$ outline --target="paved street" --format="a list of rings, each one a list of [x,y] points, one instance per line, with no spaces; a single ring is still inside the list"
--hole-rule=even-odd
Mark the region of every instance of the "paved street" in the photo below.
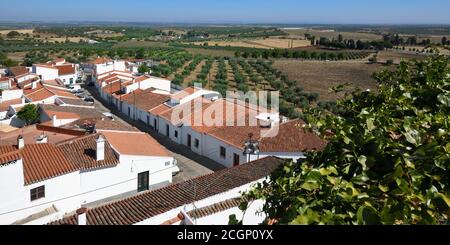
[[[142,122],[138,121],[134,121],[118,111],[115,107],[111,107],[104,101],[100,97],[94,87],[85,86],[84,88],[94,99],[96,109],[103,113],[105,112],[109,112],[115,115],[115,120],[118,120],[127,125],[131,125],[144,132],[147,132],[169,151],[169,154],[175,158],[178,162],[178,165],[182,172],[174,177],[173,182],[176,183],[188,180],[198,176],[205,175],[224,168],[222,165],[208,158],[199,155],[191,151],[188,147],[174,143],[166,137],[158,133]]]

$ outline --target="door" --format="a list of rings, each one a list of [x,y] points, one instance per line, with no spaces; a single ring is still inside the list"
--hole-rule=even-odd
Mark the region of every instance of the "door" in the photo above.
[[[169,125],[166,124],[166,136],[170,137],[169,131],[170,133],[169,129]]]
[[[147,125],[150,125],[150,117],[151,116],[147,115]]]
[[[190,149],[191,148],[192,142],[192,138],[190,134],[188,134],[187,137],[187,145]]]
[[[149,172],[147,171],[148,172],[143,172],[138,174],[138,192],[140,192],[145,191],[149,189]]]
[[[154,127],[156,131],[158,130],[157,125],[157,121],[158,120],[154,119]]]
[[[233,166],[239,166],[240,164],[240,156],[238,154],[234,154],[233,161]]]

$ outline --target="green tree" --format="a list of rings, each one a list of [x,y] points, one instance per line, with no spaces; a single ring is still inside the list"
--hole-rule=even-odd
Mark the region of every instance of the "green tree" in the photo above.
[[[20,36],[20,33],[16,31],[12,31],[8,33],[7,36],[9,38],[14,38]]]
[[[145,64],[143,64],[138,67],[138,72],[142,74],[145,74],[149,72],[150,70],[150,68]]]
[[[33,104],[27,104],[17,113],[17,117],[21,120],[25,122],[26,125],[30,125],[35,122],[38,118],[39,115],[37,106]]]
[[[271,177],[243,196],[242,210],[246,209],[249,200],[265,199],[263,210],[270,220],[283,224],[447,224],[450,211],[450,77],[449,60],[444,57],[437,57],[424,61],[407,63],[402,62],[396,71],[384,71],[374,76],[380,85],[378,93],[367,91],[355,91],[337,103],[340,113],[334,114],[311,108],[304,111],[304,116],[309,128],[329,142],[323,151],[308,153],[305,162],[299,163],[290,162],[273,173]]]

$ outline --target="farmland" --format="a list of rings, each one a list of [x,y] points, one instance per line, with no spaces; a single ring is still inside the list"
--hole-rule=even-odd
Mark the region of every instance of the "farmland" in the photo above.
[[[338,98],[336,94],[329,94],[329,88],[344,83],[351,83],[362,89],[370,89],[375,90],[377,86],[375,81],[372,77],[372,74],[385,68],[379,64],[367,64],[363,62],[334,62],[312,61],[276,61],[274,67],[281,71],[289,77],[289,79],[296,80],[306,91],[318,93],[320,96],[321,100],[334,100]]]
[[[283,31],[289,34],[289,37],[294,38],[304,38],[305,34],[309,34],[318,38],[320,37],[324,37],[330,39],[336,38],[340,35],[342,35],[344,39],[349,39],[369,41],[377,40],[381,40],[384,38],[380,35],[371,33],[361,32],[341,32],[330,29],[331,30],[325,30],[305,29],[283,29]]]
[[[259,48],[260,49],[272,49],[277,48],[281,49],[286,48],[294,48],[305,47],[310,46],[310,42],[306,40],[287,39],[275,38],[266,38],[264,39],[249,39],[222,41],[195,42],[194,45],[203,45],[207,44],[209,46],[216,46],[227,47],[225,46],[234,47]]]

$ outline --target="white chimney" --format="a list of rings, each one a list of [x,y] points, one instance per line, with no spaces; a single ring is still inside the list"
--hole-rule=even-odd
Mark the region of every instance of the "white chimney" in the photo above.
[[[23,105],[24,104],[26,103],[26,101],[25,97],[20,98],[23,100],[21,101]]]
[[[48,137],[45,135],[41,135],[37,138],[36,142],[37,144],[41,144],[48,143]]]
[[[105,142],[106,141],[104,137],[101,135],[100,134],[96,140],[96,159],[97,161],[101,161],[104,160]]]
[[[78,225],[86,225],[87,223],[87,218],[86,216],[87,208],[81,208],[76,211],[78,223]]]
[[[25,145],[24,139],[22,135],[19,135],[17,139],[17,143],[18,149],[22,149]]]
[[[57,120],[57,115],[56,114],[52,116],[52,126],[54,127],[58,127]]]
[[[34,81],[32,83],[32,89],[36,89],[37,87],[37,83],[38,82]]]

